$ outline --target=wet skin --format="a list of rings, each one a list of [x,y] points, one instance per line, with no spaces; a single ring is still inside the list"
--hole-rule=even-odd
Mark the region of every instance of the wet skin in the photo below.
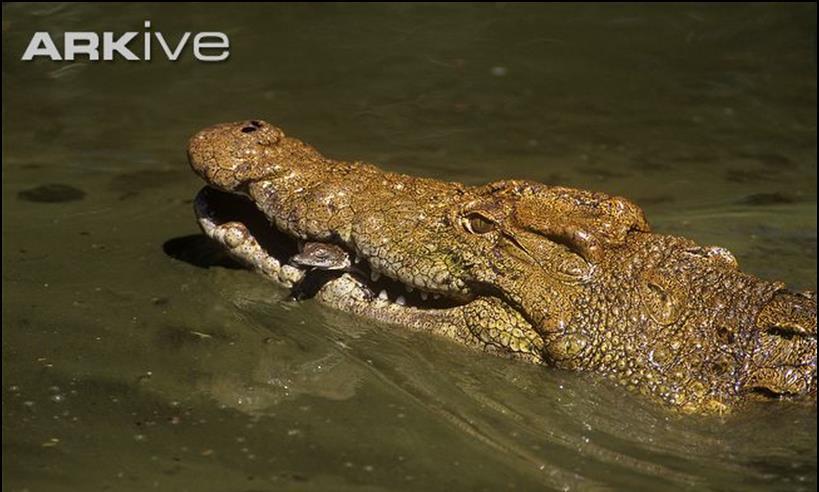
[[[704,247],[684,238],[652,233],[641,208],[626,199],[593,192],[516,180],[502,181],[476,187],[385,172],[367,163],[334,161],[268,123],[252,120],[217,125],[198,132],[189,142],[188,155],[191,166],[208,184],[196,198],[195,207],[201,229],[235,258],[280,285],[309,294],[329,306],[365,317],[439,334],[485,351],[559,368],[597,372],[647,396],[688,412],[723,413],[748,400],[775,398],[816,400],[816,293],[790,291],[782,283],[763,280],[741,272],[730,252],[720,247]]]

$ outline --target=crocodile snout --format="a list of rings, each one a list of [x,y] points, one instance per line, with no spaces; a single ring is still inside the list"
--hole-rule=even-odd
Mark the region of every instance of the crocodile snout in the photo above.
[[[187,150],[189,162],[193,170],[210,184],[225,191],[234,191],[246,182],[262,178],[268,173],[271,151],[284,137],[283,131],[261,120],[245,120],[236,122],[220,124],[204,129],[193,136],[189,141]]]

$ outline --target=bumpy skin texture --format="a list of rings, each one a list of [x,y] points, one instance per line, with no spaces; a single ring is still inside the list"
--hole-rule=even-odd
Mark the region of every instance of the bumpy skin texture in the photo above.
[[[734,257],[726,249],[700,246],[687,239],[652,233],[640,207],[621,197],[524,181],[501,181],[477,187],[385,172],[367,163],[334,161],[264,121],[243,121],[206,128],[191,139],[188,150],[190,165],[213,188],[249,198],[279,232],[298,240],[328,245],[311,250],[334,265],[347,265],[344,253],[368,266],[375,278],[383,275],[424,296],[440,296],[451,303],[444,306],[406,305],[374,292],[372,284],[351,272],[327,280],[315,297],[333,307],[370,318],[438,333],[483,350],[566,369],[598,372],[644,394],[690,412],[723,412],[752,397],[816,397],[816,294],[792,293],[782,283],[765,281],[739,271]],[[282,285],[292,287],[307,275],[306,265],[320,264],[312,259],[288,264],[267,252],[241,221],[215,221],[206,188],[196,201],[201,228],[239,260]]]

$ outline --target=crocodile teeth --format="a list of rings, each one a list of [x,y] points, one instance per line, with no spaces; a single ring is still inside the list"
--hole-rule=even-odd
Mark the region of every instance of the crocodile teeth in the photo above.
[[[370,277],[373,282],[377,282],[380,278],[381,274],[379,272],[375,271],[371,271]]]
[[[402,306],[406,305],[406,301],[404,297],[399,295],[396,299],[395,302],[397,304]]]
[[[438,294],[433,294],[433,299],[437,300],[441,298],[442,297]]]
[[[404,285],[407,292],[412,293],[414,290],[415,289],[411,286],[406,284]]]
[[[379,293],[378,298],[382,300],[388,300],[388,297],[387,293],[385,289],[382,289]]]
[[[425,292],[421,292],[420,295],[423,301],[428,299],[428,294]]]

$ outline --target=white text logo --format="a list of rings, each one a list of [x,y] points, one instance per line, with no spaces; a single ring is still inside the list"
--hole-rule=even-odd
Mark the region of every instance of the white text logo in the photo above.
[[[185,32],[178,41],[174,42],[165,38],[161,32],[127,32],[117,35],[112,32],[65,32],[63,42],[63,51],[61,52],[48,32],[35,32],[21,59],[25,61],[30,61],[38,57],[48,58],[54,61],[72,61],[82,56],[92,61],[112,61],[118,58],[131,61],[150,61],[155,44],[159,46],[158,56],[164,55],[171,62],[179,59],[186,47],[191,46],[193,55],[197,60],[205,62],[216,62],[226,60],[229,56],[229,37],[221,32],[200,32],[195,34],[190,44],[192,32]],[[142,33],[142,51],[135,53],[129,45]],[[147,30],[151,27],[151,21],[145,21],[144,25]]]

